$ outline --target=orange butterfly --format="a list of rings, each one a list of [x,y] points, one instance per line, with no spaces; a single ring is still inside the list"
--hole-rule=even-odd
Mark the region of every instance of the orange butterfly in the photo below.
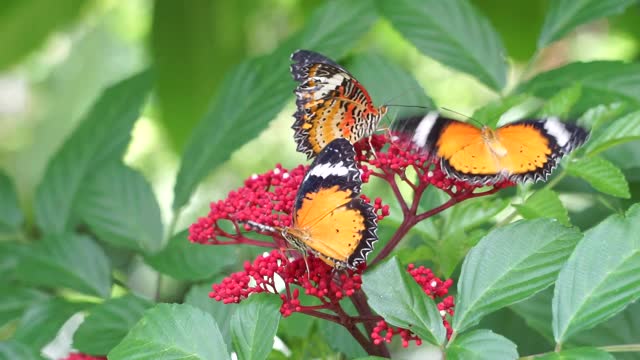
[[[347,139],[339,138],[329,143],[316,157],[306,174],[296,196],[293,212],[293,223],[291,227],[273,227],[248,221],[247,224],[258,231],[270,233],[279,233],[294,247],[304,253],[309,251],[331,266],[340,269],[346,268],[353,269],[366,261],[366,257],[373,250],[373,244],[377,239],[377,218],[372,205],[363,201],[359,196],[362,183],[360,170],[356,167],[354,147]]]
[[[435,112],[430,112],[426,116],[399,120],[394,127],[400,134],[408,135],[413,143],[438,159],[443,170],[451,177],[477,185],[489,185],[505,180],[514,182],[545,181],[557,165],[561,158],[584,143],[588,137],[588,131],[576,125],[562,122],[554,116],[544,120],[524,120],[508,124],[493,130],[488,127],[478,128],[468,123],[441,117]]]
[[[372,135],[380,120],[387,113],[387,106],[376,108],[373,104],[370,96],[366,90],[347,70],[321,54],[306,50],[298,50],[292,54],[291,58],[293,62],[290,69],[293,77],[299,84],[295,90],[297,111],[294,113],[295,121],[292,127],[295,131],[294,138],[297,144],[297,151],[305,153],[310,160],[335,138],[347,138],[352,144],[360,139]]]

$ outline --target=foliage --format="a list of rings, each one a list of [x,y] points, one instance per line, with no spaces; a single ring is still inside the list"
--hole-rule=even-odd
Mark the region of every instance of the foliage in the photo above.
[[[80,312],[86,318],[73,335],[74,358],[144,359],[230,359],[232,351],[241,359],[324,358],[336,355],[365,359],[402,356],[402,346],[428,345],[450,359],[515,359],[632,358],[640,352],[640,263],[640,151],[640,63],[616,60],[566,61],[551,68],[543,60],[579,26],[608,22],[620,27],[619,17],[639,13],[637,0],[559,0],[548,3],[536,38],[509,38],[516,24],[505,28],[505,19],[492,19],[491,1],[387,0],[327,1],[310,8],[308,2],[286,2],[300,23],[271,40],[272,46],[252,51],[241,34],[269,8],[242,1],[227,6],[213,0],[198,0],[188,6],[153,1],[149,66],[105,88],[64,141],[50,155],[35,188],[24,195],[24,185],[11,171],[0,171],[0,359],[37,359],[71,316]],[[432,108],[442,105],[417,70],[415,59],[431,58],[454,74],[462,73],[494,98],[474,111],[473,120],[492,126],[518,115],[571,117],[591,130],[589,142],[563,160],[548,183],[531,185],[500,184],[482,188],[449,179],[430,160],[408,152],[386,134],[372,137],[373,156],[364,143],[357,145],[366,198],[378,214],[380,239],[367,267],[337,273],[317,258],[289,259],[279,249],[287,245],[247,230],[240,220],[291,221],[291,200],[307,167],[281,167],[279,158],[259,169],[224,200],[208,198],[210,214],[201,209],[199,219],[183,210],[197,199],[196,188],[263,131],[283,110],[289,116],[294,84],[288,72],[290,53],[299,48],[311,49],[338,60],[366,86],[376,105],[386,101]],[[45,2],[12,0],[0,10],[1,69],[38,67],[29,54],[65,24],[86,20],[85,12],[100,12],[100,2],[65,0],[51,13]],[[149,117],[157,117],[169,132],[171,147],[181,151],[170,206],[144,169],[133,168],[125,159],[134,129]],[[210,15],[217,12],[233,16],[209,27]],[[141,278],[130,268],[142,265],[151,276]],[[397,45],[385,52],[379,49],[390,39]],[[506,331],[510,320],[518,321],[517,330]],[[294,147],[291,131],[280,135]],[[193,223],[191,230],[177,228],[179,223]],[[529,50],[524,68],[518,63]],[[513,47],[526,41],[527,50]]]

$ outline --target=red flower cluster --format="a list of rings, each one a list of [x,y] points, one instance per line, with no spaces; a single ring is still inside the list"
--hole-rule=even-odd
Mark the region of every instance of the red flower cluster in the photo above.
[[[453,284],[453,280],[449,279],[443,281],[434,275],[431,270],[422,266],[416,268],[414,264],[409,264],[407,271],[421,287],[427,296],[433,299],[441,298],[448,294],[449,289]],[[371,335],[375,345],[383,342],[390,343],[394,335],[399,335],[402,340],[403,347],[408,347],[410,341],[415,341],[417,345],[421,345],[422,341],[420,338],[408,329],[395,327],[383,320],[379,320],[376,324]],[[447,319],[447,315],[452,317],[454,313],[454,301],[452,296],[448,296],[437,303],[437,307],[441,314],[446,333],[447,339],[451,337],[452,329]]]
[[[61,360],[107,360],[107,358],[102,356],[97,356],[97,357],[80,353],[71,353],[65,358]]]
[[[362,286],[359,271],[348,270],[342,273],[335,272],[333,268],[320,259],[312,256],[290,260],[279,250],[272,250],[271,252],[255,259],[253,263],[245,262],[244,271],[233,273],[219,284],[214,284],[209,295],[213,299],[227,303],[237,303],[251,294],[267,292],[279,294],[276,283],[280,278],[285,285],[285,290],[280,296],[283,301],[281,312],[284,317],[288,316],[295,312],[305,312],[305,310],[315,310],[317,306],[306,307],[301,305],[299,298],[299,288],[290,285],[300,286],[306,294],[317,298],[325,305],[337,305],[342,298],[351,296]]]

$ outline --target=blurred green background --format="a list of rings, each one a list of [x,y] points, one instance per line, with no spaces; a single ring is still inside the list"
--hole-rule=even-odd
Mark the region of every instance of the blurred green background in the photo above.
[[[0,165],[16,182],[24,209],[31,209],[31,197],[49,159],[104,87],[151,65],[155,68],[156,88],[141,120],[137,122],[125,162],[143,173],[151,181],[162,208],[164,221],[171,218],[172,191],[180,157],[189,136],[216,94],[226,90],[220,87],[225,73],[247,58],[268,54],[310,19],[312,12],[321,2],[307,0],[225,1],[203,0],[176,1],[166,0],[58,0],[53,7],[49,1],[27,0],[5,0],[0,8]],[[474,4],[498,30],[510,56],[512,67],[508,83],[513,85],[518,79],[577,60],[616,59],[631,61],[640,57],[640,6],[631,6],[622,14],[582,26],[536,55],[536,42],[549,1],[474,0]],[[440,106],[470,115],[474,110],[497,96],[472,77],[450,69],[422,55],[383,19],[378,19],[374,26],[351,53],[374,52],[402,66],[414,76],[432,99]],[[181,217],[177,229],[182,229],[206,212],[208,202],[221,198],[250,174],[263,172],[279,162],[288,167],[304,162],[304,157],[296,152],[291,129],[294,94],[290,102],[262,134],[235,152],[229,161],[214,171],[200,188]],[[401,92],[394,103],[406,103]],[[288,59],[283,59],[282,67],[288,67]],[[378,104],[388,99],[373,99]],[[535,62],[526,63],[535,54]]]

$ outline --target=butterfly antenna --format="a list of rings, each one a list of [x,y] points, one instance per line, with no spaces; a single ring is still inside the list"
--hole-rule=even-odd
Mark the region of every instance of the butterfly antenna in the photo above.
[[[459,112],[445,107],[442,107],[441,109],[461,116],[466,118],[470,120],[480,127],[482,127],[486,125],[477,120],[473,118],[472,117]]]

